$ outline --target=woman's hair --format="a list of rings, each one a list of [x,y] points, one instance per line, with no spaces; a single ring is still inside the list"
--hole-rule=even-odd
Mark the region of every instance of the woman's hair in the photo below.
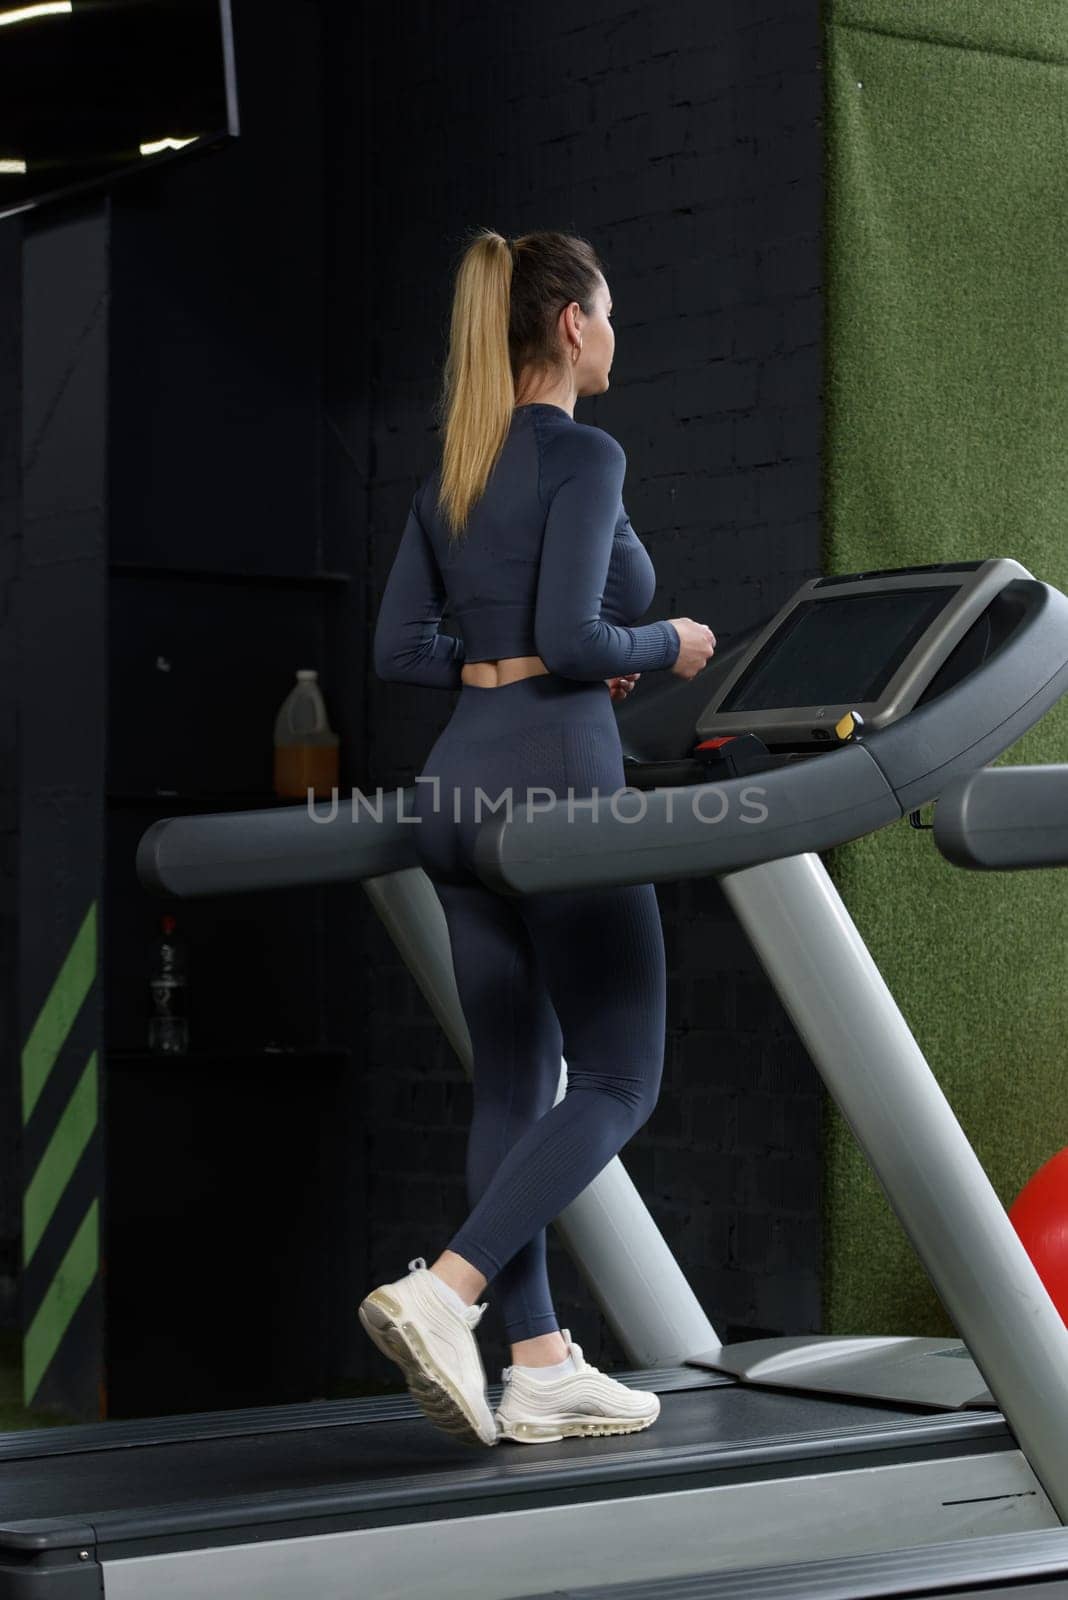
[[[475,501],[482,495],[508,434],[516,401],[516,382],[525,366],[547,374],[560,364],[557,320],[564,307],[574,301],[590,316],[602,264],[586,239],[551,231],[528,233],[510,242],[493,230],[481,229],[465,246],[456,271],[449,345],[436,415],[444,431],[439,502],[452,541],[459,539]]]

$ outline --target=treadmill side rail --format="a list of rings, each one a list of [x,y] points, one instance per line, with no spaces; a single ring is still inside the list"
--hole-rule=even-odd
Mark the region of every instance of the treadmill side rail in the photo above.
[[[721,873],[844,843],[899,819],[902,811],[882,772],[863,744],[850,744],[828,754],[723,782],[644,791],[627,789],[615,795],[557,799],[546,805],[516,806],[511,821],[504,813],[482,823],[475,841],[475,866],[484,882],[497,892],[519,894],[557,890],[670,881]]]
[[[934,841],[943,856],[957,866],[977,870],[1021,870],[1068,865],[1068,765],[1028,765],[985,768],[954,781],[939,798],[934,817]]]

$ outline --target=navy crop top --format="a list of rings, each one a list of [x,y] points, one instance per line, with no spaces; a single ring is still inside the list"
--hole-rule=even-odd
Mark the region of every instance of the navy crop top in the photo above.
[[[440,464],[416,491],[380,604],[374,635],[373,666],[380,679],[458,689],[464,663],[538,654],[551,673],[587,681],[673,666],[681,649],[678,631],[668,620],[632,626],[650,605],[656,584],[652,561],[631,525],[621,500],[626,458],[621,445],[602,429],[577,422],[560,406],[537,402],[516,407],[504,446],[458,545],[449,543],[448,528],[437,506]],[[439,630],[446,599],[459,626],[459,639]]]

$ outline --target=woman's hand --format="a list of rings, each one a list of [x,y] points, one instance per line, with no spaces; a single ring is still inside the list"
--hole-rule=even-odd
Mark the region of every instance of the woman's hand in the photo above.
[[[680,648],[678,656],[670,671],[688,680],[693,679],[705,666],[714,653],[717,638],[707,625],[689,618],[668,619],[677,630],[680,640]]]
[[[631,674],[612,678],[605,680],[610,689],[610,696],[613,703],[624,700],[633,691],[641,672],[636,672]]]

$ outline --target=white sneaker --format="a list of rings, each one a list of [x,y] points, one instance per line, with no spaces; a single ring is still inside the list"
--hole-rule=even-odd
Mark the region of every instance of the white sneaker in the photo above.
[[[488,1306],[469,1306],[462,1313],[445,1302],[435,1288],[423,1257],[409,1263],[409,1275],[374,1289],[361,1303],[357,1312],[362,1325],[381,1352],[401,1366],[410,1392],[431,1421],[458,1439],[471,1444],[494,1445],[497,1441],[497,1427],[486,1396],[486,1378],[474,1330]]]
[[[577,1370],[554,1380],[535,1379],[511,1366],[502,1370],[503,1393],[495,1415],[503,1437],[526,1443],[549,1442],[568,1436],[588,1436],[635,1432],[650,1426],[660,1413],[660,1402],[656,1393],[630,1389],[583,1360],[581,1347],[570,1340],[569,1329],[561,1331]]]

